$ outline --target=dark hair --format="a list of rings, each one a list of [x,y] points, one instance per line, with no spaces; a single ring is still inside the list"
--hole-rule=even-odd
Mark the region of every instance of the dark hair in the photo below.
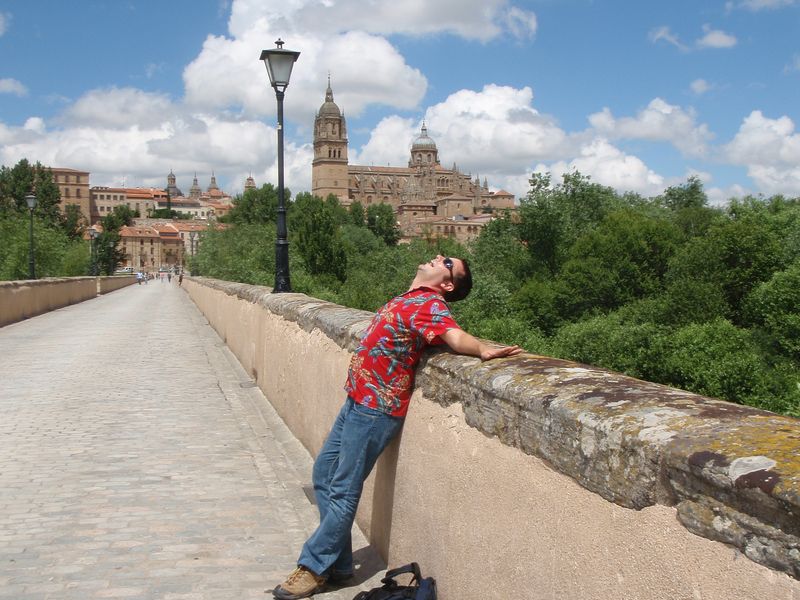
[[[471,273],[468,262],[464,259],[458,259],[462,262],[463,268],[463,273],[456,275],[454,273],[453,280],[454,286],[453,290],[449,291],[443,293],[444,299],[448,302],[453,302],[461,300],[468,296],[472,288],[473,283]]]

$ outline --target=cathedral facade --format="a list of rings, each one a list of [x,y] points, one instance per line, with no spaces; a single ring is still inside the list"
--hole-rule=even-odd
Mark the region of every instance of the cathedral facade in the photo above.
[[[506,191],[490,192],[485,178],[482,184],[479,178],[461,172],[455,164],[450,170],[442,167],[435,142],[429,135],[424,122],[419,135],[412,141],[408,167],[350,165],[348,159],[348,141],[345,117],[335,102],[329,81],[324,102],[315,117],[313,145],[314,157],[312,164],[312,194],[324,198],[333,193],[345,207],[358,200],[365,208],[372,204],[385,203],[393,207],[402,231],[406,237],[433,236],[449,236],[467,239],[474,237],[492,214],[498,210],[514,208],[514,196]]]

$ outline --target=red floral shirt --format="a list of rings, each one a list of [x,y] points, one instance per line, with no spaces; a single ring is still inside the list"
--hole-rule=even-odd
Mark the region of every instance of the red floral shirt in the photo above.
[[[441,294],[427,287],[420,287],[395,297],[378,311],[362,338],[360,344],[352,357],[345,389],[355,402],[403,418],[407,413],[414,380],[415,369],[421,355],[427,345],[437,345],[443,343],[439,336],[449,330],[460,328],[451,316],[449,308]]]

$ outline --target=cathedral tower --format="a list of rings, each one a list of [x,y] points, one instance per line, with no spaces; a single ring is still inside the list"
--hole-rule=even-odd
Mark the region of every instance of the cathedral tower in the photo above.
[[[334,101],[329,77],[325,100],[318,112],[315,119],[313,144],[314,150],[314,158],[312,164],[312,193],[324,199],[330,194],[336,195],[345,206],[349,203],[348,160],[347,152],[348,144],[345,118]]]

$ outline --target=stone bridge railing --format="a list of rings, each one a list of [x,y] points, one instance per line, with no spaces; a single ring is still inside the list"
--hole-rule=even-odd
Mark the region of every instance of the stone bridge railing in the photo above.
[[[90,299],[136,282],[135,276],[114,276],[51,278],[46,278],[35,280],[0,281],[0,327],[53,310]]]
[[[438,350],[427,354],[420,366],[412,406],[400,441],[387,449],[367,485],[357,521],[372,543],[392,565],[415,559],[440,581],[443,598],[686,599],[749,599],[763,597],[800,599],[800,421],[642,381],[584,365],[530,354],[487,362]],[[349,357],[372,315],[296,294],[271,294],[268,288],[189,277],[183,285],[297,437],[316,454],[338,410]]]

